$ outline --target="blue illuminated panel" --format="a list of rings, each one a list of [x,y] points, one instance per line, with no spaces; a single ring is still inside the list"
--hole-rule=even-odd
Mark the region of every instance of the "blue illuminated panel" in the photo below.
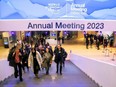
[[[116,0],[0,0],[0,19],[97,19],[112,20],[116,20]]]

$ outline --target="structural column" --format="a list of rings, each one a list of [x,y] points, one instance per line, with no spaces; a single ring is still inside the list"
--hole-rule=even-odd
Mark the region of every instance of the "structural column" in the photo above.
[[[114,33],[114,42],[113,46],[116,47],[116,30]]]
[[[17,40],[21,40],[21,32],[19,31],[16,32]]]

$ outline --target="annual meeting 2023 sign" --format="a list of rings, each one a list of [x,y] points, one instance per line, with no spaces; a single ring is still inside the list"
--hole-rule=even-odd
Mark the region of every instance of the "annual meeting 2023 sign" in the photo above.
[[[0,14],[0,26],[2,26],[0,30],[1,30],[4,28],[6,30],[14,30],[14,28],[16,29],[15,30],[21,29],[21,28],[26,30],[30,29],[31,30],[40,30],[45,29],[48,30],[53,29],[60,30],[58,29],[64,30],[68,29],[69,30],[91,30],[99,30],[97,31],[109,30],[106,28],[109,28],[111,30],[116,30],[116,0],[0,0],[0,7],[1,5]],[[53,20],[53,22],[51,21],[53,25],[51,29],[49,26],[50,22],[48,24],[44,23],[41,23],[40,19],[41,20],[47,21],[49,20]],[[12,27],[8,29],[5,23],[8,22],[7,25],[9,26],[11,25],[16,27]],[[25,27],[18,26],[21,24],[23,25],[25,24]],[[14,25],[14,21],[17,22],[16,25]],[[34,22],[32,21],[36,20],[36,23],[32,23]],[[66,23],[63,22],[63,19],[66,22]],[[22,22],[22,20],[24,24],[18,22]],[[47,26],[47,28],[44,28],[44,26]],[[68,19],[67,22],[66,21],[66,19]],[[72,21],[74,18],[74,22]],[[59,19],[60,20],[62,21],[59,22]],[[40,27],[41,24],[42,29]],[[36,26],[40,25],[39,26],[39,27]],[[37,21],[38,18],[38,23]],[[55,23],[54,21],[55,19]],[[71,23],[70,21],[71,19]],[[35,24],[35,26],[33,25]],[[17,28],[16,26],[17,24]],[[58,19],[58,22],[57,20]],[[25,20],[25,23],[24,22]],[[10,22],[12,23],[9,23]],[[67,23],[68,22],[70,23]],[[77,27],[74,27],[75,26]]]

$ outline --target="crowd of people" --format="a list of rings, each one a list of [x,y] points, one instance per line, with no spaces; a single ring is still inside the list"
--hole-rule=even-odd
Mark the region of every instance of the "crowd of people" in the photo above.
[[[84,34],[85,41],[86,47],[87,50],[89,48],[89,44],[91,49],[92,47],[92,45],[95,44],[98,51],[100,49],[100,45],[103,45],[103,48],[107,48],[107,47],[110,42],[110,47],[114,46],[113,45],[113,40],[109,40],[109,36],[107,35],[108,36],[99,35],[101,34],[96,35],[90,34],[86,33],[88,34]]]
[[[23,75],[22,77],[23,72],[22,74],[23,70],[24,72],[32,70],[35,76],[36,77],[38,78],[39,71],[44,70],[46,71],[46,75],[50,74],[49,73],[49,69],[51,66],[53,58],[54,56],[54,60],[56,64],[56,73],[62,75],[62,68],[65,64],[65,58],[67,57],[67,53],[63,47],[62,48],[60,44],[56,45],[53,52],[52,46],[47,42],[47,43],[44,41],[38,40],[34,41],[33,38],[30,42],[30,43],[23,41],[18,41],[18,39],[16,43],[10,50],[8,56],[9,65],[13,67],[14,69],[14,74],[15,78],[19,77],[20,81],[23,81]]]

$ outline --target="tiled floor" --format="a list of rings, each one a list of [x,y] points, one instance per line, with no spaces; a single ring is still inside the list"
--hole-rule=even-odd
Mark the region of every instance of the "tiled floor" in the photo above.
[[[89,46],[89,49],[86,49],[85,45],[82,45],[78,44],[80,45],[74,44],[75,45],[64,44],[66,45],[62,45],[66,50],[66,51],[70,52],[71,50],[71,53],[76,54],[80,56],[84,56],[85,58],[89,58],[94,59],[100,61],[101,61],[112,64],[116,64],[116,54],[114,57],[115,60],[113,61],[112,62],[113,56],[113,54],[116,53],[116,48],[112,48],[108,47],[107,49],[109,50],[109,56],[105,56],[105,50],[104,52],[102,45],[100,48],[102,49],[98,50],[96,49],[95,44],[91,49]]]
[[[54,61],[50,69],[50,75],[45,75],[45,71],[41,71],[39,75],[40,78],[39,79],[35,78],[32,72],[32,71],[24,73],[23,76],[24,81],[22,82],[21,83],[17,77],[17,79],[12,76],[8,79],[2,83],[1,82],[0,87],[97,87],[99,86],[95,83],[87,76],[78,68],[69,61],[66,61],[65,67],[63,69],[63,75],[56,74],[55,72],[56,72],[55,64]]]

